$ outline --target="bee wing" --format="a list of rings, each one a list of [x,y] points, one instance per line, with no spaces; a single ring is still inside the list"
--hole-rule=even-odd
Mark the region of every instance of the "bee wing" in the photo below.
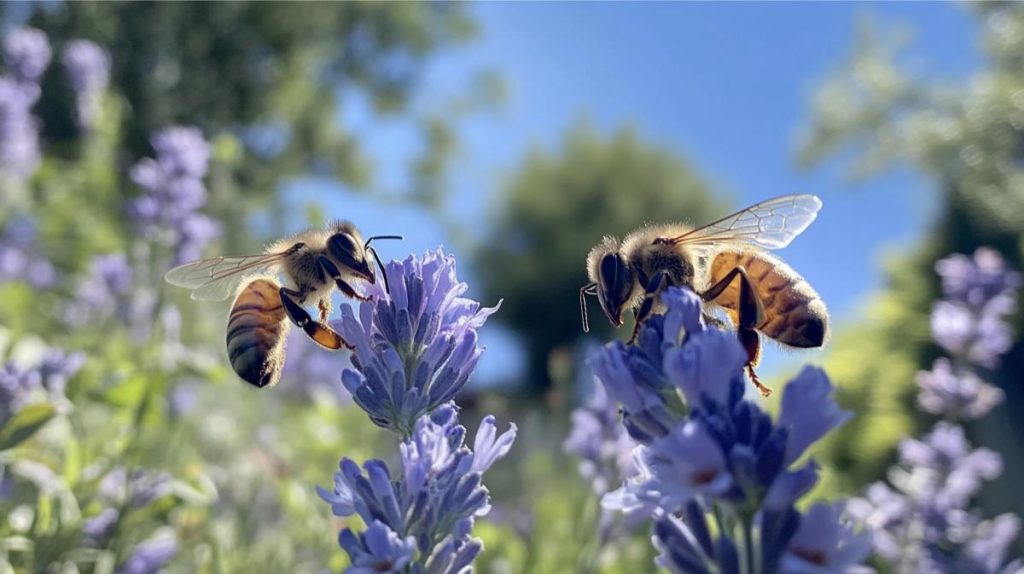
[[[234,292],[240,282],[247,276],[272,272],[278,267],[286,254],[286,252],[243,256],[223,256],[194,261],[174,268],[166,273],[165,280],[174,285],[192,289],[191,298],[197,300],[224,300]]]
[[[759,203],[707,225],[669,239],[672,244],[691,244],[695,245],[728,242],[739,242],[750,243],[766,249],[777,249],[785,247],[814,221],[822,203],[818,197],[808,194],[782,196]]]

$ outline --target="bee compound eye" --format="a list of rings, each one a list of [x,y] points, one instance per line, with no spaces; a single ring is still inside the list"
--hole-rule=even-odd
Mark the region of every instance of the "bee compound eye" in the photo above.
[[[328,249],[331,255],[337,260],[343,264],[351,268],[359,268],[363,259],[361,246],[356,242],[352,236],[346,233],[337,233],[328,240]]]

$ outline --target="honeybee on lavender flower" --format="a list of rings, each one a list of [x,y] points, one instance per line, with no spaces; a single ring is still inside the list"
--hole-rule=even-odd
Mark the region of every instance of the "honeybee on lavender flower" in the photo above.
[[[764,251],[785,247],[813,222],[822,204],[815,195],[788,195],[764,201],[699,228],[678,224],[648,226],[630,233],[621,242],[615,237],[606,237],[587,254],[587,269],[590,282],[579,290],[584,332],[589,331],[585,295],[595,295],[609,321],[617,327],[622,325],[624,310],[632,308],[636,314],[636,323],[630,343],[637,337],[641,323],[652,314],[663,311],[659,293],[669,286],[686,286],[698,293],[709,308],[724,310],[735,327],[748,356],[746,370],[752,382],[765,397],[772,391],[760,382],[754,369],[761,358],[760,333],[785,346],[801,348],[821,347],[827,339],[829,318],[825,304],[809,283],[781,259]]]
[[[335,288],[352,299],[368,300],[352,286],[357,280],[375,284],[376,276],[369,257],[375,259],[387,288],[386,277],[371,242],[378,239],[402,239],[396,235],[372,236],[364,242],[358,229],[351,222],[339,221],[320,229],[306,230],[271,244],[263,254],[214,257],[184,264],[168,271],[164,278],[171,284],[192,289],[191,298],[199,300],[223,300],[235,293],[227,325],[226,342],[231,366],[244,381],[260,388],[272,386],[278,382],[284,361],[285,343],[290,321],[300,328],[321,347],[331,350],[352,347],[327,322],[331,309],[331,296]],[[316,304],[319,318],[314,319],[305,308],[306,304]],[[283,285],[276,280],[278,275],[284,275]]]

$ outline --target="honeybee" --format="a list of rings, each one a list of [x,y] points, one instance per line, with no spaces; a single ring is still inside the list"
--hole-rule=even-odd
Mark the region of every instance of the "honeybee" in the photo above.
[[[370,260],[371,255],[380,268],[386,289],[387,280],[380,260],[370,242],[380,239],[403,239],[395,235],[373,236],[364,242],[358,229],[350,222],[332,222],[326,229],[311,229],[278,241],[268,247],[264,253],[255,255],[215,257],[191,262],[171,269],[165,276],[166,281],[174,285],[192,289],[191,298],[199,300],[223,300],[232,294],[236,294],[228,319],[226,337],[227,350],[232,368],[245,381],[259,388],[274,386],[279,380],[284,361],[285,339],[292,322],[320,346],[330,350],[351,349],[351,345],[326,323],[331,311],[331,295],[335,287],[351,299],[368,300],[351,286],[356,281],[377,282]],[[315,303],[319,313],[315,320],[303,306]],[[274,279],[279,273],[285,276],[284,286]]]
[[[813,222],[822,204],[815,195],[787,195],[762,202],[699,228],[678,224],[648,226],[630,233],[621,243],[614,237],[606,237],[588,253],[587,268],[590,282],[579,290],[584,332],[589,330],[585,296],[595,295],[609,321],[617,327],[622,325],[624,312],[628,307],[636,312],[636,323],[630,343],[636,338],[640,325],[653,312],[664,311],[657,295],[668,286],[685,286],[694,290],[710,308],[724,310],[737,330],[748,357],[745,368],[752,382],[764,396],[770,395],[771,389],[761,383],[754,369],[761,357],[761,333],[785,346],[803,348],[821,347],[827,339],[829,317],[824,302],[808,282],[783,261],[764,250],[784,248]]]

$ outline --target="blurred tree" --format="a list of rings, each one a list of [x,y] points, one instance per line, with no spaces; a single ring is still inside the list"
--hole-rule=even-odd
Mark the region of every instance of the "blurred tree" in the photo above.
[[[527,383],[532,390],[545,390],[552,383],[553,358],[570,356],[563,351],[583,336],[577,301],[579,288],[587,282],[585,255],[606,234],[622,235],[645,224],[675,221],[701,223],[725,212],[724,204],[713,200],[705,184],[686,161],[665,149],[641,140],[633,130],[625,128],[606,138],[586,126],[578,126],[565,137],[561,152],[553,156],[535,150],[498,194],[491,214],[489,233],[474,256],[485,291],[484,300],[504,299],[503,309],[496,317],[519,334],[528,352]],[[592,300],[592,326],[598,338],[607,339],[613,331]],[[629,326],[621,329],[628,336]]]
[[[836,341],[830,369],[855,404],[859,417],[840,431],[829,453],[849,489],[880,476],[897,440],[912,430],[915,397],[914,370],[929,367],[939,351],[929,340],[929,311],[940,290],[934,262],[952,252],[970,253],[984,244],[998,249],[1015,269],[1024,269],[1024,38],[1024,5],[1009,3],[971,4],[979,21],[985,56],[983,67],[968,81],[950,86],[915,78],[898,66],[898,44],[882,41],[869,25],[862,29],[861,40],[854,54],[820,90],[815,100],[813,117],[799,156],[809,166],[853,148],[853,176],[863,177],[900,164],[910,165],[934,181],[940,212],[919,247],[891,262],[887,290],[876,299],[870,320]],[[1018,437],[1024,434],[1024,346],[1018,342],[1003,361],[1003,366],[994,377],[1006,391],[1006,404],[972,429],[979,441],[1007,453],[1005,474],[993,493],[1003,510],[1024,511],[1016,486],[1024,477]],[[1024,328],[1024,315],[1018,311],[1015,321],[1017,334]]]
[[[475,28],[463,4],[455,3],[228,3],[67,3],[35,10],[29,23],[46,31],[57,51],[71,38],[88,38],[106,47],[114,56],[112,80],[127,102],[123,125],[126,147],[134,159],[149,154],[149,135],[161,128],[178,123],[197,124],[210,139],[230,134],[243,143],[232,186],[215,186],[210,209],[228,225],[228,243],[244,231],[245,209],[240,206],[242,196],[251,207],[268,207],[280,180],[312,171],[334,176],[355,187],[369,182],[371,163],[360,151],[357,135],[340,123],[339,108],[347,98],[366,98],[376,113],[393,113],[407,110],[426,59],[443,47],[472,37]],[[67,89],[48,89],[66,80],[54,70],[44,82],[44,98],[37,108],[49,142],[72,141],[76,130],[67,109]],[[438,118],[425,118],[417,124],[423,135],[425,157],[412,170],[430,170],[453,146]],[[418,189],[413,198],[429,204],[434,198],[422,198]]]

